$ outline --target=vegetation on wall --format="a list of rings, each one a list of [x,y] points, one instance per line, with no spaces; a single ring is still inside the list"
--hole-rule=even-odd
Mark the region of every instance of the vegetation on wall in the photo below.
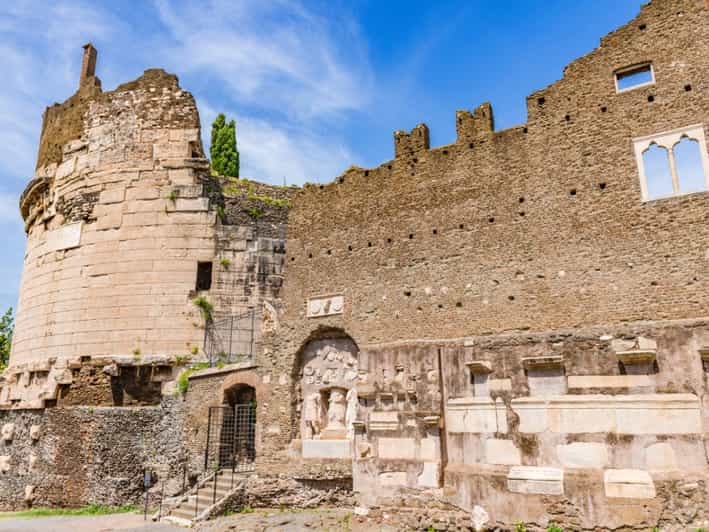
[[[205,296],[199,296],[192,301],[200,310],[205,321],[206,322],[210,322],[212,319],[213,305],[209,302]]]
[[[189,387],[189,377],[195,372],[209,367],[209,364],[206,362],[201,362],[193,365],[189,368],[181,372],[177,379],[176,390],[176,395],[184,395],[188,391]]]
[[[239,154],[236,142],[235,121],[226,122],[226,118],[224,114],[220,113],[215,120],[212,126],[210,152],[212,169],[216,174],[225,176],[239,178]]]
[[[9,361],[14,325],[13,309],[10,307],[0,319],[0,373],[6,368]]]

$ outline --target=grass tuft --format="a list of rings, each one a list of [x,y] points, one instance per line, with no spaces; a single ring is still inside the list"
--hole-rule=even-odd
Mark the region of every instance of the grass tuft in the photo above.
[[[90,516],[140,512],[139,508],[133,505],[127,505],[116,507],[93,504],[87,506],[78,508],[35,508],[18,512],[10,512],[0,514],[0,518],[30,518],[59,516]]]

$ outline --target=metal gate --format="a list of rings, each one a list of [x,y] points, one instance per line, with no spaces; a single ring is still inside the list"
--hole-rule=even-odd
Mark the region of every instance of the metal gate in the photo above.
[[[238,472],[254,471],[256,407],[255,403],[209,407],[207,437],[204,461],[205,470],[228,469]]]

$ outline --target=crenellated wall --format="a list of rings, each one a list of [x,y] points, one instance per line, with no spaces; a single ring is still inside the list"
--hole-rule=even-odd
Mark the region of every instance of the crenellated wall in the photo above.
[[[290,218],[283,296],[284,316],[267,352],[276,371],[292,368],[295,380],[307,378],[298,354],[323,334],[350,338],[359,348],[357,434],[352,438],[354,485],[364,502],[382,505],[413,488],[471,511],[480,505],[493,525],[510,526],[518,519],[544,528],[551,520],[570,528],[615,529],[619,527],[688,526],[709,518],[706,441],[709,424],[707,362],[709,338],[709,232],[705,221],[709,206],[709,173],[704,190],[647,200],[636,154],[636,139],[684,130],[696,131],[698,154],[706,153],[709,130],[709,94],[706,67],[709,7],[701,0],[656,0],[643,7],[636,19],[602,39],[600,47],[569,65],[560,80],[528,97],[526,124],[496,132],[490,104],[456,114],[457,142],[431,150],[426,125],[394,134],[394,159],[372,169],[352,168],[326,186],[307,186],[295,196]],[[615,73],[633,65],[651,63],[653,82],[628,90],[617,90]],[[280,405],[296,399],[297,384],[292,390],[271,386]],[[297,434],[280,432],[283,456],[292,455]],[[341,444],[320,443],[323,460]],[[678,510],[687,504],[697,509],[690,516]]]
[[[490,526],[509,527],[518,520],[543,529],[552,521],[570,529],[602,530],[700,527],[709,517],[709,203],[709,166],[701,166],[706,186],[682,191],[676,165],[670,163],[673,194],[653,197],[641,160],[653,140],[694,143],[704,165],[709,135],[709,6],[702,0],[653,0],[630,22],[602,39],[600,47],[567,66],[562,79],[528,97],[526,124],[496,132],[491,104],[456,113],[457,142],[432,149],[426,124],[394,134],[394,159],[372,169],[351,168],[330,184],[297,189],[211,176],[199,139],[199,122],[194,101],[169,74],[155,69],[111,92],[101,93],[93,48],[87,46],[79,92],[45,113],[38,168],[19,202],[29,237],[11,363],[0,385],[0,408],[59,408],[34,413],[0,412],[4,427],[17,423],[22,446],[4,446],[0,468],[23,463],[0,496],[0,505],[11,506],[34,473],[25,467],[25,442],[48,455],[66,447],[69,458],[116,441],[123,448],[136,444],[124,413],[144,409],[145,436],[197,476],[205,467],[208,433],[224,429],[210,422],[210,409],[243,399],[257,410],[253,436],[256,474],[353,487],[363,504],[391,508],[428,499],[437,507],[464,509]],[[228,344],[248,342],[255,354],[186,375],[176,390],[177,369],[190,357],[203,358],[204,318],[193,302],[200,295],[211,303],[213,324],[233,324],[234,316],[250,316],[252,326],[222,337]],[[33,463],[48,464],[52,482],[37,486],[38,501],[84,503],[103,469],[66,476],[39,453]],[[120,471],[137,478],[138,467],[107,455],[113,487],[100,500],[135,496],[135,487],[120,484]],[[619,91],[615,74],[648,64],[652,82]],[[88,419],[97,425],[82,433],[81,446],[69,447],[63,420]],[[46,424],[53,436],[44,443],[30,443],[28,424]],[[179,490],[179,472],[157,459],[172,492]],[[65,500],[52,491],[60,479],[74,486]],[[156,435],[168,423],[177,448]],[[124,406],[102,409],[94,420],[82,405]],[[162,425],[155,419],[159,402],[168,415]],[[149,452],[140,454],[142,464],[154,461]]]

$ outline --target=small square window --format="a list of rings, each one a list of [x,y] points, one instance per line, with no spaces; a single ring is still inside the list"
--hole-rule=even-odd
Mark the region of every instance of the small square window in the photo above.
[[[653,84],[655,83],[653,67],[651,63],[633,66],[615,72],[614,77],[615,77],[616,91],[619,93]]]
[[[203,291],[211,289],[212,279],[212,262],[198,262],[197,272],[196,287],[196,291]]]

